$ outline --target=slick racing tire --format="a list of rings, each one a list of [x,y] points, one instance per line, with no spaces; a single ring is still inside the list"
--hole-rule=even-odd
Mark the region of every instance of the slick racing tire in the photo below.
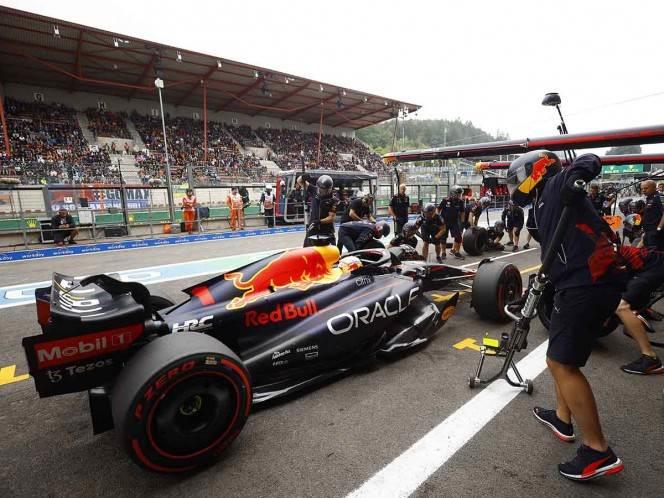
[[[249,374],[239,358],[226,346],[212,337],[198,333],[174,333],[157,339],[143,347],[129,362],[118,377],[112,391],[112,411],[115,428],[127,453],[141,467],[160,473],[174,473],[190,471],[209,462],[226,448],[240,433],[249,415],[252,401],[252,392]]]
[[[537,311],[540,322],[546,330],[549,330],[553,308],[554,297],[555,293],[553,288],[549,285],[547,285],[541,297],[537,307]],[[596,337],[602,337],[606,336],[615,330],[620,323],[620,319],[613,313],[602,326]]]
[[[486,248],[488,240],[488,235],[486,229],[482,227],[470,227],[464,232],[462,242],[464,251],[471,256],[477,256],[482,255]]]
[[[473,280],[471,304],[478,314],[485,320],[505,322],[510,320],[503,310],[506,304],[521,297],[523,291],[521,274],[516,266],[500,261],[488,261],[481,263]]]

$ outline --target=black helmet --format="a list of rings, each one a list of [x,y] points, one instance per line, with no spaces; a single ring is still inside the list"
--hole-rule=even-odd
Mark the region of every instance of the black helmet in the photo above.
[[[640,227],[642,220],[640,214],[634,213],[636,214],[631,214],[625,217],[623,221],[623,227],[629,230],[633,230],[636,227]]]
[[[642,213],[645,208],[645,203],[643,200],[639,199],[640,200],[634,200],[630,202],[629,207],[629,212],[634,214],[638,214]]]
[[[423,209],[423,211],[425,214],[434,212],[436,211],[436,207],[435,204],[431,203],[426,203]]]
[[[463,187],[462,187],[459,185],[453,185],[450,190],[450,194],[451,196],[455,196],[457,197],[462,195],[463,193]]]
[[[494,230],[497,232],[504,232],[505,228],[505,226],[503,222],[501,221],[496,221],[494,225]]]
[[[380,221],[375,224],[374,229],[374,235],[377,237],[386,237],[390,232],[390,228],[389,224],[383,221]]]
[[[488,197],[484,196],[485,197],[480,198],[478,202],[479,202],[480,206],[481,206],[484,208],[490,205],[491,201],[492,200]]]
[[[405,238],[409,238],[413,236],[417,231],[418,227],[417,226],[414,222],[408,222],[403,225],[402,230],[402,234]]]
[[[321,175],[316,181],[318,195],[323,196],[327,196],[331,195],[333,186],[333,182],[332,178],[328,175]]]
[[[630,198],[632,197],[621,200],[618,205],[618,206],[622,214],[626,216],[630,214],[630,205],[634,199]]]
[[[536,150],[522,155],[513,161],[510,165],[507,174],[506,183],[512,200],[518,205],[523,207],[530,203],[534,197],[536,191],[544,186],[545,181],[561,171],[562,167],[561,163],[557,155],[549,151],[543,150]]]

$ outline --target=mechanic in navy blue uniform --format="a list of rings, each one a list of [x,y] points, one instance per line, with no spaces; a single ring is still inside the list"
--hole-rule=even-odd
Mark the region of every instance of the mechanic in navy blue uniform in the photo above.
[[[573,207],[574,215],[549,271],[548,277],[555,290],[554,304],[549,329],[547,364],[556,385],[557,408],[551,411],[536,406],[533,411],[535,417],[555,433],[558,438],[570,442],[575,439],[572,416],[582,429],[583,441],[575,458],[558,466],[559,471],[564,477],[575,480],[585,480],[622,471],[623,463],[612,451],[603,435],[592,389],[581,370],[590,355],[593,342],[605,322],[614,312],[620,301],[622,289],[627,275],[614,245],[615,235],[587,198],[585,190],[575,187],[575,180],[590,181],[601,172],[601,161],[596,155],[588,154],[577,157],[570,166],[563,171],[559,158],[549,151],[533,151],[520,156],[510,165],[507,175],[507,183],[512,201],[523,207],[532,202],[534,223],[537,228],[532,236],[541,243],[543,256],[551,242],[565,205]]]
[[[453,185],[450,191],[450,195],[441,201],[438,207],[438,212],[442,218],[446,226],[448,233],[452,236],[454,241],[451,253],[458,259],[466,259],[460,252],[462,237],[462,224],[464,223],[465,213],[464,202],[461,197],[464,189],[458,185]]]
[[[415,249],[416,249],[418,242],[415,236],[417,232],[418,228],[417,224],[414,222],[407,222],[403,227],[401,232],[396,235],[390,242],[390,247],[397,247],[403,245],[408,245]]]
[[[51,218],[51,227],[54,241],[57,246],[63,246],[67,237],[68,239],[68,244],[76,244],[74,239],[79,232],[72,217],[65,208],[60,208],[57,215],[56,215]]]
[[[465,224],[466,228],[473,226],[477,227],[482,213],[488,208],[491,202],[490,197],[481,197],[480,199],[474,202],[470,203],[470,205],[467,209],[466,218],[466,222]]]
[[[394,219],[395,225],[395,233],[397,234],[401,233],[403,227],[408,221],[408,215],[410,208],[410,200],[408,195],[406,195],[407,186],[404,184],[400,184],[398,194],[394,195],[389,203],[388,210],[390,216]]]
[[[620,367],[625,373],[644,375],[664,373],[664,368],[649,340],[643,322],[634,314],[648,306],[651,294],[664,284],[664,251],[660,251],[623,245],[619,249],[619,253],[631,275],[615,314],[620,318],[625,327],[625,331],[637,342],[641,353],[638,359]]]
[[[350,252],[362,249],[371,241],[389,235],[390,231],[390,227],[386,222],[382,221],[376,223],[372,223],[364,221],[353,221],[344,223],[339,226],[338,237],[339,245],[346,248]]]
[[[423,241],[423,247],[422,254],[425,260],[428,261],[429,244],[434,244],[437,262],[441,263],[446,256],[444,248],[446,228],[444,221],[437,213],[435,204],[431,203],[427,203],[424,207],[423,214],[418,217],[415,223],[420,230],[421,237]]]
[[[330,244],[335,245],[335,235],[334,222],[336,215],[338,200],[333,194],[333,181],[329,175],[322,175],[317,179],[315,188],[306,181],[306,178],[302,179],[306,182],[306,190],[311,199],[309,224],[307,230],[304,245],[306,247],[314,245],[309,237],[313,235],[323,235],[329,237]]]
[[[369,193],[364,194],[359,194],[355,199],[351,200],[348,207],[342,216],[341,223],[345,223],[351,221],[358,221],[367,220],[375,223],[375,219],[372,212],[372,206],[374,198],[373,194]]]
[[[644,233],[642,243],[644,247],[660,250],[664,250],[664,208],[661,199],[656,190],[656,183],[652,180],[646,180],[641,183],[641,191],[645,197],[645,208],[643,214],[642,224]]]
[[[524,224],[524,212],[522,208],[510,200],[501,215],[501,219],[505,225],[509,240],[506,244],[508,246],[513,246],[513,252],[519,251],[519,237]]]

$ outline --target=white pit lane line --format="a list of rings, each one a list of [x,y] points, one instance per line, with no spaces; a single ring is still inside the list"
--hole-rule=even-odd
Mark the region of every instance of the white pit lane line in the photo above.
[[[496,380],[481,391],[404,452],[378,472],[357,489],[349,494],[345,498],[404,498],[410,495],[469,441],[523,390],[510,386],[505,380]],[[545,341],[516,364],[524,379],[534,379],[546,369],[545,359],[548,341]]]

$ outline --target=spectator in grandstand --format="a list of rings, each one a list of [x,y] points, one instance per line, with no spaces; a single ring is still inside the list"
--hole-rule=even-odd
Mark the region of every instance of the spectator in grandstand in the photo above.
[[[77,228],[72,216],[68,212],[66,208],[60,208],[57,215],[56,215],[51,218],[51,227],[55,244],[58,246],[63,246],[66,238],[69,244],[76,244],[74,238],[78,235],[79,231]]]
[[[524,225],[524,213],[522,208],[510,200],[501,215],[501,220],[505,225],[509,240],[506,244],[508,246],[513,246],[513,253],[519,250],[518,246],[520,233]]]
[[[267,226],[271,229],[274,225],[274,213],[275,195],[273,194],[271,185],[265,185],[265,190],[262,194],[260,200],[261,209],[263,212]]]
[[[232,230],[234,231],[238,229],[243,230],[245,225],[244,220],[244,205],[242,197],[238,192],[238,187],[233,187],[227,199],[227,205],[230,211],[230,225]]]
[[[388,213],[393,218],[395,225],[395,233],[400,234],[404,225],[408,220],[408,215],[410,207],[410,201],[409,197],[406,193],[407,188],[406,184],[400,184],[398,193],[393,196],[388,207]]]
[[[182,204],[181,208],[183,211],[183,218],[186,231],[191,235],[193,231],[194,223],[196,216],[196,210],[198,206],[197,199],[192,189],[187,189],[186,194],[182,199]]]
[[[341,223],[345,223],[351,221],[359,221],[366,220],[375,223],[375,219],[372,212],[372,208],[374,199],[374,195],[371,193],[358,193],[357,197],[351,201],[348,208],[342,217]]]

